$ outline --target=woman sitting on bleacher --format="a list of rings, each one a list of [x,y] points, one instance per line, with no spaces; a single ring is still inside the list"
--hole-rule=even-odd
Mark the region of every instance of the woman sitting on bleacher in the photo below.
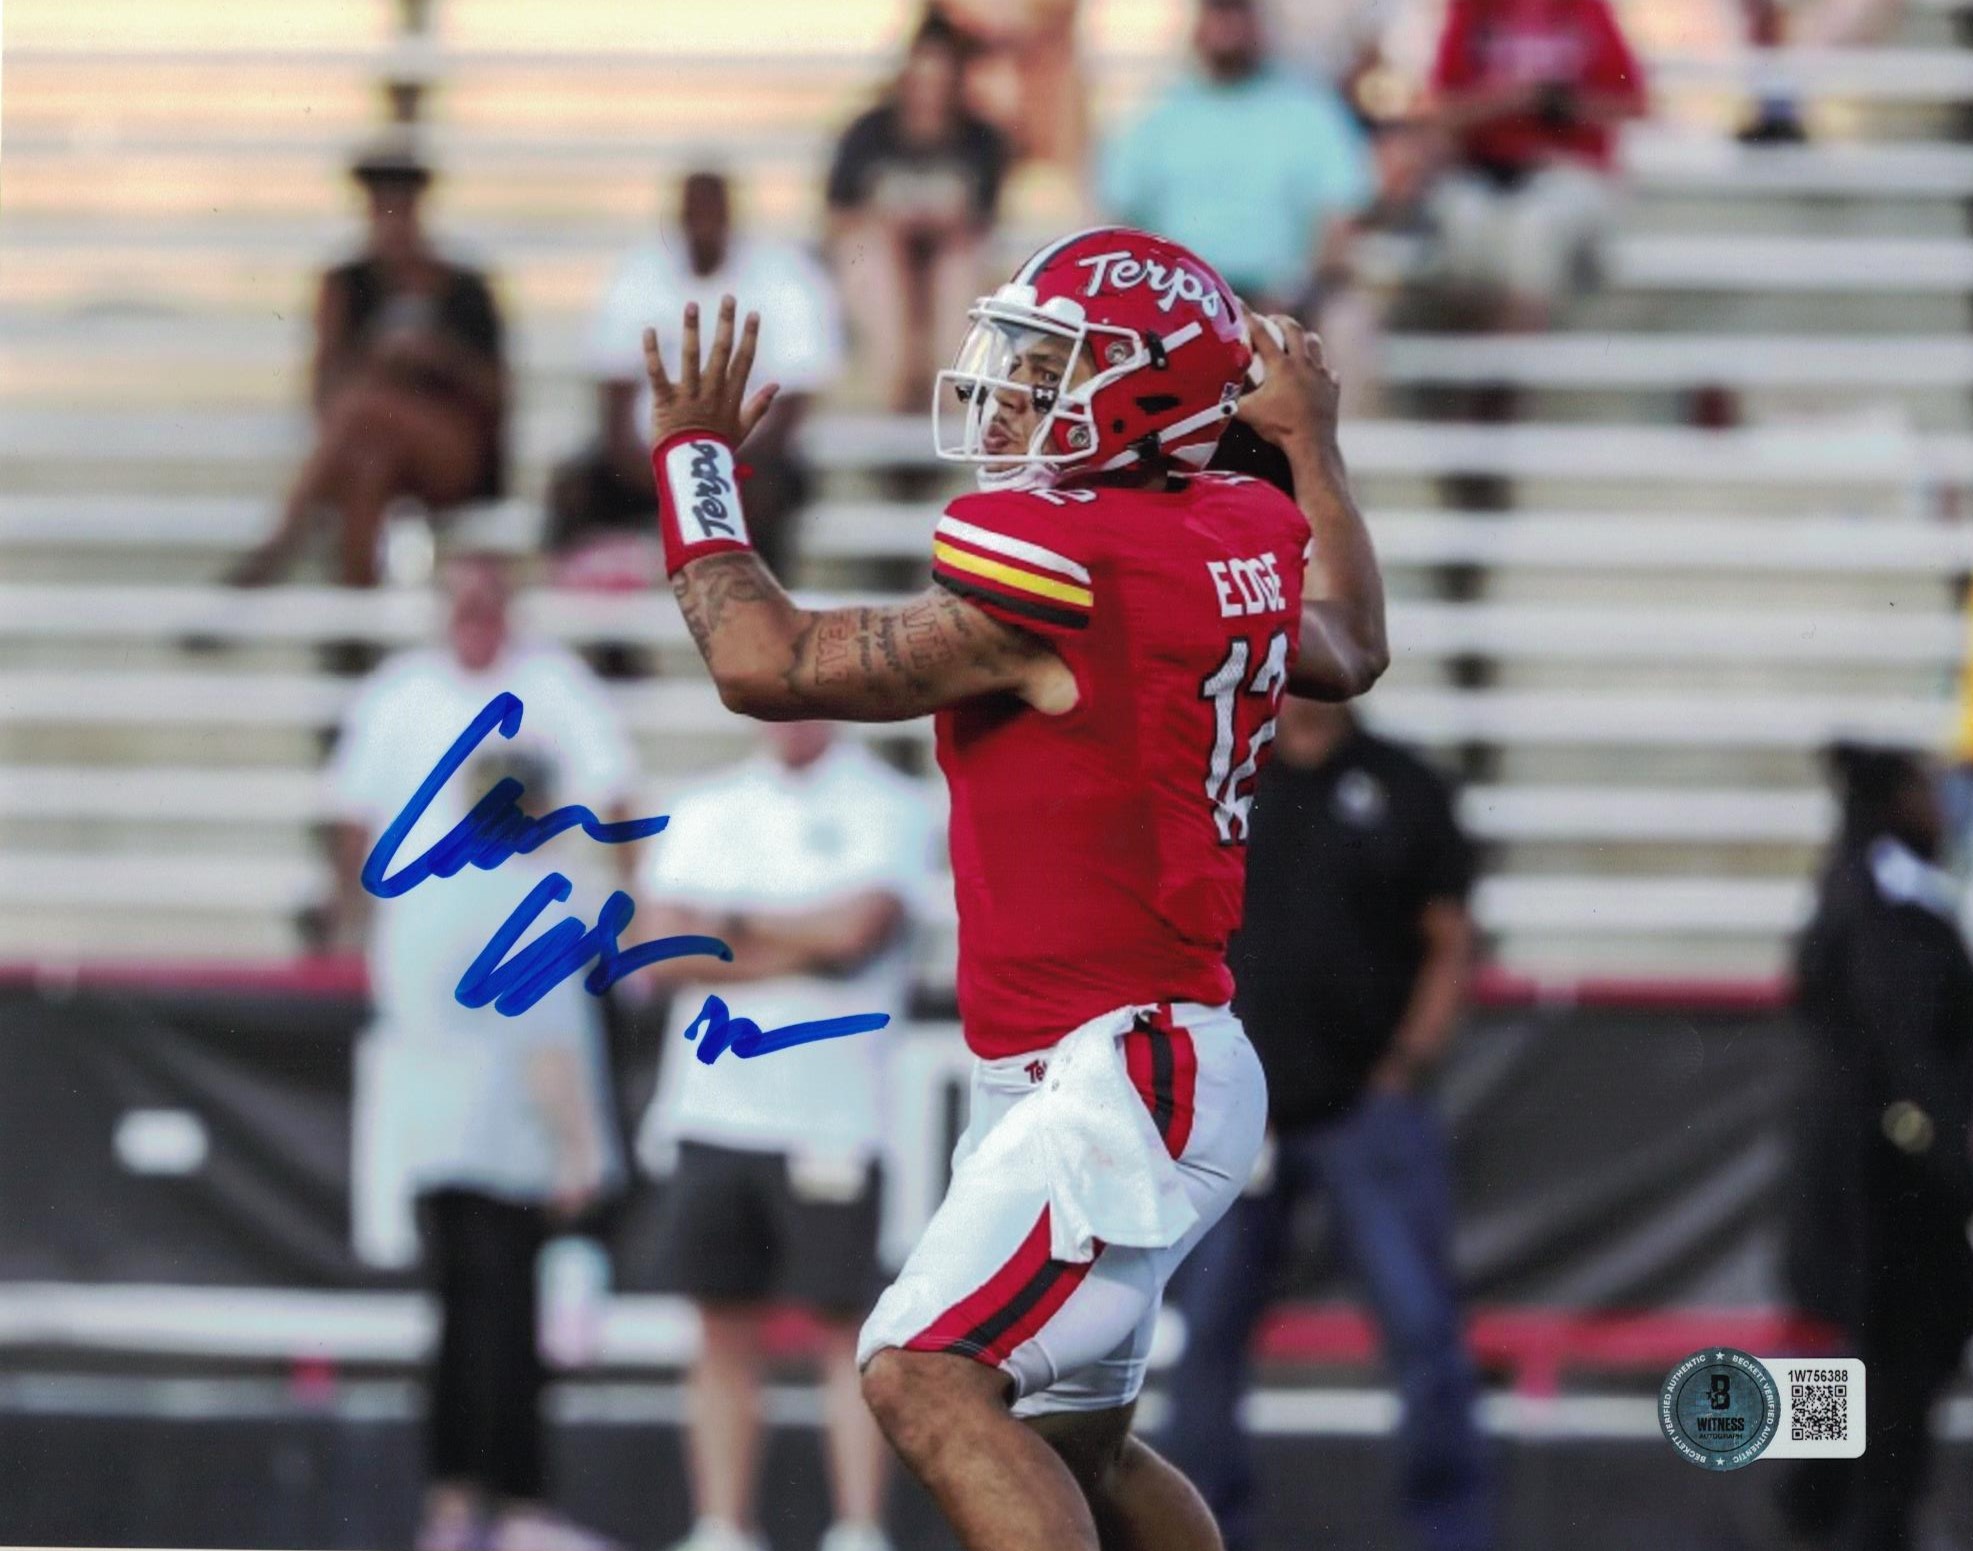
[[[362,254],[324,274],[317,307],[312,380],[318,439],[295,480],[274,533],[228,575],[235,585],[265,585],[284,576],[322,510],[332,511],[337,522],[338,576],[345,585],[368,588],[377,581],[379,540],[386,511],[394,501],[411,497],[433,512],[504,494],[507,385],[501,319],[485,275],[442,258],[430,245],[418,216],[432,172],[407,143],[374,146],[354,163],[351,173],[368,197],[368,237]]]

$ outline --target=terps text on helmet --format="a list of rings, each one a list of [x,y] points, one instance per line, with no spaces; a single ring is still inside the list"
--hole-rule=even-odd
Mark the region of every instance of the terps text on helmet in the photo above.
[[[1143,285],[1157,294],[1159,310],[1169,313],[1176,302],[1183,301],[1198,305],[1208,317],[1218,317],[1222,301],[1217,287],[1197,273],[1180,265],[1167,266],[1152,258],[1139,259],[1123,249],[1079,259],[1076,266],[1091,271],[1084,296],[1095,297],[1107,286],[1120,293]]]

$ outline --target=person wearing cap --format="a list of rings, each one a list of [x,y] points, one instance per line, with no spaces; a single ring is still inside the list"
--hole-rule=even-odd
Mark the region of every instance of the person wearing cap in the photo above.
[[[226,578],[235,585],[264,585],[285,576],[321,512],[333,512],[337,526],[336,576],[346,586],[369,587],[377,582],[379,540],[386,511],[397,499],[413,498],[435,513],[504,494],[507,387],[502,320],[486,275],[441,256],[426,234],[419,211],[433,174],[410,140],[394,139],[369,146],[354,160],[350,173],[367,200],[368,231],[360,254],[325,273],[317,297],[311,383],[316,439],[289,490],[274,530]]]

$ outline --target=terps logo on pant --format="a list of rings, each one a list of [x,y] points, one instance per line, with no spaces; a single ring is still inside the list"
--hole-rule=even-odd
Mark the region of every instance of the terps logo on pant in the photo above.
[[[1092,298],[1102,292],[1106,284],[1119,293],[1144,285],[1157,294],[1159,310],[1169,313],[1177,301],[1197,304],[1209,318],[1219,316],[1221,301],[1218,289],[1197,273],[1181,265],[1167,266],[1153,259],[1138,259],[1123,249],[1078,260],[1077,266],[1091,271],[1089,282],[1083,294]]]
[[[690,544],[722,539],[746,542],[744,525],[736,495],[736,473],[730,450],[720,443],[708,440],[681,441],[667,450],[664,463],[667,492],[673,510],[677,513],[682,536]]]
[[[1039,1059],[1027,1064],[1023,1069],[1032,1084],[1039,1084],[1045,1076],[1047,1071],[1047,1064]]]

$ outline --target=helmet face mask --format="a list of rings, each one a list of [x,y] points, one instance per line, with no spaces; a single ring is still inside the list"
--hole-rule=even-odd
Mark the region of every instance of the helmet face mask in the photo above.
[[[933,407],[935,449],[941,459],[972,464],[983,490],[1045,488],[1072,474],[1117,470],[1141,461],[1148,443],[1181,465],[1202,467],[1232,411],[1251,359],[1243,310],[1217,274],[1185,249],[1149,234],[1107,227],[1062,240],[1036,254],[1009,283],[970,309],[971,328],[949,368],[938,374]]]
[[[951,366],[938,374],[934,407],[934,437],[939,458],[976,464],[983,489],[1045,488],[1070,467],[1086,462],[1095,442],[1089,399],[1100,383],[1087,325],[1038,310],[1018,286],[978,302],[968,315],[973,323]]]

